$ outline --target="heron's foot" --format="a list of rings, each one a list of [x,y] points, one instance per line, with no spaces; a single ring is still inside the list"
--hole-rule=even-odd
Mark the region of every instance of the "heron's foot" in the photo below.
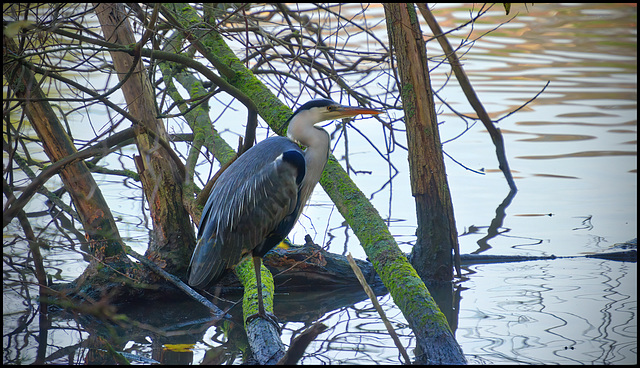
[[[251,315],[246,318],[246,322],[247,324],[259,317],[269,322],[273,325],[274,325],[279,335],[282,332],[277,318],[274,314],[263,312],[258,312],[258,313]]]

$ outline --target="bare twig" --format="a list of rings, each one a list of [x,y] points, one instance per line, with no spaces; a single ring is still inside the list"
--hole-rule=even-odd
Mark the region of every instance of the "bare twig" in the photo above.
[[[177,277],[165,271],[153,262],[142,255],[129,248],[126,253],[130,255],[172,284],[189,296],[211,310],[216,319],[230,318],[227,314],[201,295],[188,286]]]
[[[396,346],[405,360],[405,364],[411,364],[411,361],[405,349],[399,339],[396,333],[377,300],[376,295],[367,283],[364,276],[352,257],[350,253],[347,256],[350,265],[371,301],[376,310],[379,314],[388,331]]]
[[[447,57],[456,77],[468,100],[489,133],[496,148],[496,153],[498,158],[500,171],[502,171],[512,191],[518,191],[510,171],[504,148],[504,142],[499,128],[496,128],[476,94],[456,54],[433,15],[425,4],[417,4],[420,10],[422,15],[436,37]]]

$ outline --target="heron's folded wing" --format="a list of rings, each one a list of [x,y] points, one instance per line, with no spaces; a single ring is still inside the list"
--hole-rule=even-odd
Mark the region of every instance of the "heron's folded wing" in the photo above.
[[[266,161],[260,150],[251,149],[244,154],[221,175],[213,189],[203,212],[203,219],[199,230],[200,238],[191,260],[189,280],[190,285],[202,288],[222,275],[225,270],[234,267],[241,259],[249,254],[258,246],[289,216],[296,211],[299,205],[298,196],[298,185],[302,168],[296,165],[296,160],[283,159],[282,154],[258,168],[256,163]],[[302,152],[297,153],[302,157]]]

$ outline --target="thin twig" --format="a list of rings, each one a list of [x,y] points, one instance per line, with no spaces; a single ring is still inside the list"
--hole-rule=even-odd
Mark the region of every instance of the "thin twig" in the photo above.
[[[396,346],[399,350],[404,359],[406,364],[411,364],[411,361],[405,349],[399,339],[395,331],[387,318],[378,301],[375,294],[366,281],[364,276],[362,272],[351,255],[351,252],[347,256],[350,265],[359,281],[372,302],[375,308],[383,320],[384,324],[388,331]]]
[[[189,296],[211,310],[217,319],[230,318],[227,314],[201,295],[188,286],[178,278],[160,268],[160,267],[150,260],[129,248],[127,250],[127,254],[133,257],[147,267],[161,276],[166,280],[184,292]]]
[[[424,4],[418,4],[421,13],[443,50],[455,75],[469,102],[489,133],[496,148],[496,152],[499,163],[499,167],[506,179],[508,184],[512,191],[517,191],[517,187],[510,171],[504,148],[504,143],[500,129],[496,128],[476,94],[454,50],[428,7]]]

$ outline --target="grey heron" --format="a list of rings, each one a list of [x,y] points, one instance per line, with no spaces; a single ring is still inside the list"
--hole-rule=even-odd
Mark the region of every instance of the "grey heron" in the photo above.
[[[327,99],[315,99],[304,104],[288,119],[288,137],[273,137],[265,139],[245,152],[219,176],[204,207],[198,231],[198,241],[190,262],[189,285],[198,288],[203,288],[220,278],[226,270],[234,268],[245,257],[252,255],[257,282],[259,316],[266,317],[262,299],[261,258],[287,236],[299,217],[323,171],[328,159],[330,140],[329,133],[314,124],[325,121],[365,114],[378,114],[383,111],[367,108],[343,106]],[[307,147],[303,151],[298,144]]]

